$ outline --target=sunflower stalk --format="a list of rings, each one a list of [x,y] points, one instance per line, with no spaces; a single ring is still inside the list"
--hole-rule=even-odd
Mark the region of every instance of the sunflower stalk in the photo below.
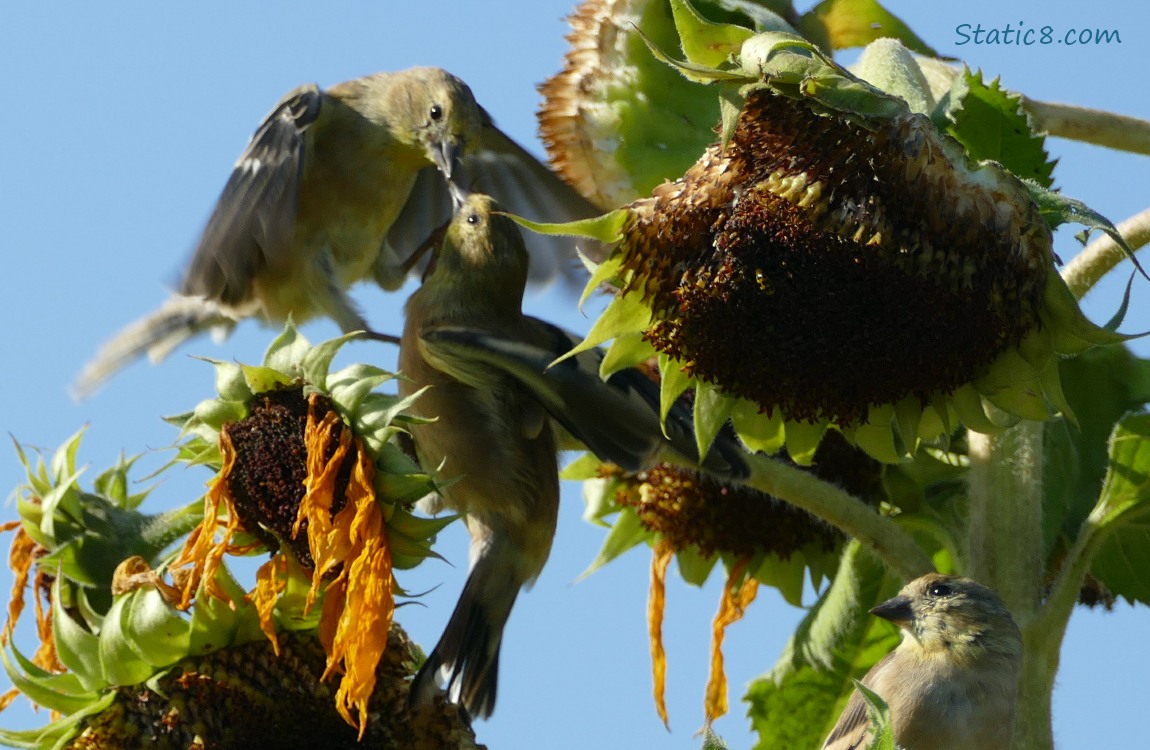
[[[1113,149],[1143,154],[1150,154],[1150,122],[1137,118],[1085,107],[1056,103],[1041,102],[1023,97],[1022,102],[1024,108],[1033,119],[1037,130],[1044,131],[1049,135],[1090,143]]]
[[[1057,655],[1061,637],[1033,626],[1041,620],[1044,566],[1042,555],[1043,449],[1044,424],[1026,420],[996,435],[968,432],[970,462],[967,567],[970,576],[986,583],[999,592],[1023,631],[1028,658],[1024,661],[1019,693],[1017,724],[1013,747],[1022,750],[1053,747],[1050,695],[1057,666]]]
[[[1109,235],[1103,234],[1088,245],[1065,266],[1061,274],[1068,287],[1076,299],[1081,299],[1107,274],[1128,257],[1124,249]],[[1150,207],[1116,225],[1117,229],[1132,250],[1136,251],[1150,242]]]
[[[839,487],[788,464],[762,455],[749,456],[751,472],[744,484],[809,512],[863,543],[885,562],[892,572],[906,582],[935,569],[931,559],[910,534],[889,517],[880,515]],[[696,468],[693,463],[682,459],[677,465],[690,469]]]

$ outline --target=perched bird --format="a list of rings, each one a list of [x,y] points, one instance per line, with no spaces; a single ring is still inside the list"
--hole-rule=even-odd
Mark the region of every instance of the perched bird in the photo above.
[[[73,391],[82,397],[143,352],[160,360],[184,340],[206,329],[226,333],[242,318],[255,316],[273,324],[328,315],[345,331],[371,329],[346,291],[353,283],[372,278],[387,291],[400,287],[408,271],[406,260],[431,231],[451,218],[448,179],[491,192],[515,212],[540,220],[560,221],[597,215],[600,211],[496,127],[463,81],[439,68],[414,68],[353,79],[325,90],[305,84],[284,97],[261,124],[234,167],[203,232],[179,289],[159,310],[124,329],[103,347],[81,375]],[[574,269],[574,239],[533,237],[531,279],[553,278],[567,260]],[[595,256],[598,247],[584,244],[584,251]]]
[[[598,354],[572,359],[548,369],[548,365],[575,343],[565,332],[521,312],[529,258],[517,225],[486,195],[465,196],[420,287],[407,302],[399,359],[401,397],[419,393],[411,412],[430,421],[410,427],[419,462],[443,478],[442,503],[463,514],[471,540],[469,577],[443,634],[412,683],[411,700],[416,705],[430,701],[441,686],[474,717],[488,717],[495,703],[498,660],[503,629],[519,591],[539,575],[548,557],[556,524],[559,495],[557,453],[562,439],[574,439],[602,456],[632,470],[652,463],[667,450],[691,457],[697,453],[688,410],[672,408],[665,437],[659,426],[658,388],[643,375],[620,373],[606,383],[598,377]],[[704,466],[719,475],[742,476],[748,471],[737,445],[727,443],[709,453]]]
[[[1009,750],[1013,736],[1016,698],[1023,655],[1021,634],[1005,605],[993,590],[970,579],[930,573],[909,583],[893,598],[872,609],[871,613],[895,623],[904,631],[902,643],[868,672],[861,682],[879,695],[889,706],[895,744],[908,750]],[[856,690],[824,744],[824,750],[864,748],[870,740],[870,727],[864,702]]]

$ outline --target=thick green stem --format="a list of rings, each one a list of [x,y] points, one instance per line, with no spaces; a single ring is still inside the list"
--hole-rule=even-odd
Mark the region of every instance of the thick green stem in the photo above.
[[[1128,257],[1124,251],[1110,236],[1102,235],[1066,264],[1061,275],[1075,298],[1080,299],[1104,276]],[[1117,225],[1118,231],[1133,251],[1150,243],[1150,207]]]
[[[788,464],[760,455],[748,456],[752,475],[745,481],[746,485],[808,511],[863,543],[899,577],[908,581],[935,570],[931,558],[914,540],[912,536],[889,517],[883,516],[837,486]],[[694,469],[694,464],[684,460],[681,465]]]
[[[968,575],[994,588],[1007,604],[1023,632],[1026,650],[1019,692],[1015,741],[1013,747],[1017,750],[1048,750],[1053,747],[1051,700],[1054,676],[1057,668],[1057,648],[1051,649],[1044,636],[1030,628],[1041,611],[1044,570],[1042,524],[1042,506],[1043,424],[1024,421],[1000,434],[991,436],[968,432],[970,462],[969,495]]]

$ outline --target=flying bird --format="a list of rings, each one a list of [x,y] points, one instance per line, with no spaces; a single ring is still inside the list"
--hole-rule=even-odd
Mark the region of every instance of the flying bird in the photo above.
[[[993,590],[970,579],[930,573],[909,583],[893,598],[872,609],[871,613],[895,623],[904,631],[901,644],[868,672],[862,681],[889,705],[894,742],[906,750],[1009,750],[1013,736],[1016,700],[1023,654],[1021,634],[1006,606]],[[864,701],[856,690],[823,746],[824,750],[862,750],[871,740],[871,730]]]
[[[286,94],[261,124],[235,166],[205,226],[179,288],[157,311],[129,325],[102,347],[81,374],[73,390],[78,397],[88,395],[113,374],[145,352],[156,362],[185,340],[207,329],[224,336],[242,318],[256,317],[272,325],[327,315],[345,331],[372,330],[347,291],[355,282],[373,280],[386,290],[398,289],[408,272],[407,260],[429,234],[452,217],[448,181],[487,190],[517,213],[549,222],[596,216],[600,211],[495,126],[464,81],[441,69],[423,67],[356,78],[323,90],[311,83]],[[532,237],[530,277],[539,282],[576,268],[574,239]],[[602,249],[585,243],[581,248],[592,257]]]

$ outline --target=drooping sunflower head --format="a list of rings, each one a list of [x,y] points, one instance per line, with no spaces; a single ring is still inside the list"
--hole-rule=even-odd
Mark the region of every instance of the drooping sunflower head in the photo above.
[[[701,21],[677,4],[675,18],[685,49],[714,64],[725,43],[736,61],[711,68],[697,60],[677,64],[688,79],[720,83],[723,116],[720,137],[684,174],[585,228],[596,237],[618,241],[616,252],[596,272],[591,283],[611,282],[619,291],[585,341],[592,346],[610,339],[632,351],[638,334],[660,351],[665,383],[721,393],[708,401],[728,410],[709,421],[731,417],[741,436],[754,448],[788,450],[797,461],[808,462],[827,428],[834,427],[881,461],[906,460],[920,442],[945,441],[958,424],[992,432],[1019,418],[1042,419],[1069,411],[1058,378],[1057,356],[1121,339],[1086,321],[1055,268],[1052,228],[1083,216],[1080,207],[1045,190],[1051,166],[1016,99],[974,74],[952,74],[952,90],[924,91],[908,100],[878,89],[838,66],[810,43],[791,34],[759,34]],[[993,152],[976,136],[985,125],[959,107],[966,97],[995,103],[995,125],[1024,132],[1009,149]],[[990,156],[1003,160],[1036,182],[1024,182]],[[908,57],[904,48],[888,41],[880,51]],[[1112,231],[1104,219],[1092,225]]]
[[[639,209],[621,244],[624,271],[632,273],[631,287],[648,298],[656,320],[646,335],[656,348],[679,360],[690,373],[791,420],[854,426],[866,421],[870,407],[913,397],[928,405],[933,394],[948,394],[980,375],[1004,349],[1017,345],[1039,322],[1039,308],[1052,263],[1051,234],[1025,188],[990,165],[974,170],[965,165],[958,145],[939,138],[929,119],[913,113],[861,123],[850,116],[819,112],[806,103],[764,88],[748,95],[729,143],[712,149],[681,180],[663,186]]]

